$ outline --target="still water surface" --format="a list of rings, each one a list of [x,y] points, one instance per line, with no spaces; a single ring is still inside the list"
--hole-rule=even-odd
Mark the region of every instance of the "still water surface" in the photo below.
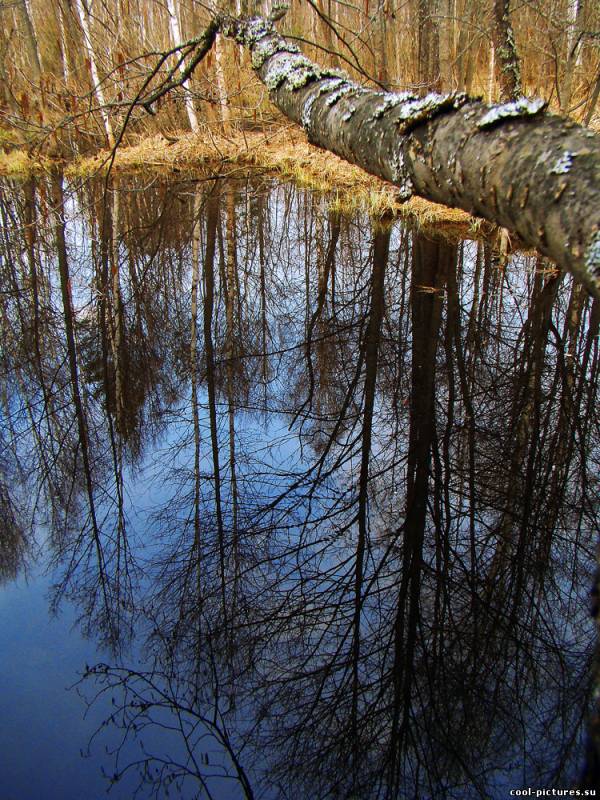
[[[111,796],[214,798],[501,798],[512,788],[581,786],[591,694],[594,627],[590,612],[598,521],[598,308],[579,287],[534,256],[503,257],[485,242],[449,240],[402,224],[376,224],[360,214],[340,216],[326,198],[260,178],[170,183],[140,175],[103,185],[70,186],[55,178],[1,186],[0,602],[2,795],[7,798],[99,798],[111,783]]]

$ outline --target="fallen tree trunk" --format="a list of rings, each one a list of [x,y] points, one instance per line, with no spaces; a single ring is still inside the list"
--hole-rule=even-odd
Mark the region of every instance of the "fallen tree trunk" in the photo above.
[[[413,193],[439,203],[466,210],[514,231],[527,246],[534,247],[572,273],[596,296],[600,298],[600,136],[564,118],[544,113],[543,101],[524,99],[491,107],[462,93],[431,94],[421,98],[406,93],[396,94],[367,90],[336,71],[321,69],[276,32],[271,22],[260,18],[240,19],[225,17],[218,22],[221,32],[251,49],[253,67],[270,91],[271,99],[285,115],[305,128],[310,141],[397,185],[404,199]]]
[[[277,11],[269,19],[216,16],[201,37],[189,43],[198,49],[183,74],[189,75],[210,48],[218,31],[250,49],[253,67],[270,92],[271,99],[286,116],[303,127],[311,142],[398,186],[401,199],[415,194],[448,206],[461,208],[515,232],[526,246],[532,246],[570,272],[600,300],[600,136],[564,118],[546,113],[544,101],[524,98],[498,105],[488,105],[463,93],[415,95],[367,90],[336,70],[321,69],[275,31],[272,20],[284,15]],[[149,110],[152,103],[177,82],[171,81],[154,93],[134,101]]]

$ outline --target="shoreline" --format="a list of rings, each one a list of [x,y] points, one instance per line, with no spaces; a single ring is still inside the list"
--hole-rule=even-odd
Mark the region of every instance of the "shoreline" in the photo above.
[[[63,163],[65,176],[71,178],[91,178],[106,174],[109,168],[114,175],[142,171],[174,173],[197,170],[218,170],[219,177],[234,177],[239,170],[257,169],[291,181],[302,187],[331,196],[331,205],[342,213],[364,211],[376,218],[387,216],[411,218],[416,224],[426,227],[436,226],[446,233],[454,232],[471,237],[491,232],[495,227],[459,209],[450,208],[416,197],[401,204],[395,187],[330,153],[309,144],[304,134],[295,126],[280,126],[258,132],[236,131],[227,136],[217,133],[206,127],[198,134],[186,133],[173,138],[159,134],[144,138],[134,144],[120,145],[113,160],[110,151],[101,151],[91,156],[78,157]],[[21,178],[47,172],[58,162],[43,156],[36,158],[21,150],[16,149],[6,153],[0,153],[0,177]]]

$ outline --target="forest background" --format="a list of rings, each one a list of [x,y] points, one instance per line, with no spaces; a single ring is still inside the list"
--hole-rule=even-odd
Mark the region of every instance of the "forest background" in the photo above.
[[[171,76],[180,78],[193,48],[188,42],[199,36],[218,8],[191,0],[26,0],[6,0],[1,4],[0,55],[0,141],[6,154],[17,149],[68,159],[114,145],[128,119],[124,143],[135,144],[161,133],[170,138],[188,129],[218,149],[218,137],[285,124],[268,98],[267,90],[252,73],[249,54],[234,42],[221,37],[187,81],[152,104],[151,113],[138,106],[131,114],[130,101],[142,90],[150,92]],[[547,99],[551,110],[570,115],[585,125],[600,128],[600,6],[592,0],[539,0],[509,4],[509,0],[363,0],[358,3],[342,0],[291,0],[289,11],[278,27],[285,37],[297,42],[308,56],[324,65],[341,68],[360,83],[393,91],[464,90],[491,102],[505,98],[506,54],[502,41],[515,44],[520,64],[519,91]],[[227,11],[237,14],[268,14],[268,3],[240,0]]]

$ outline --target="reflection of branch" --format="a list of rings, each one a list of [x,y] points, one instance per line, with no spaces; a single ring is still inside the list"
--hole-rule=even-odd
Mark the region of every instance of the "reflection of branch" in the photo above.
[[[140,777],[139,787],[148,780],[155,784],[153,795],[160,796],[160,790],[173,784],[181,791],[188,779],[196,780],[209,800],[215,800],[208,783],[212,778],[227,779],[238,781],[246,800],[254,800],[253,790],[248,776],[236,753],[232,740],[216,703],[211,713],[202,712],[194,699],[196,694],[193,688],[161,670],[141,671],[101,663],[87,668],[80,682],[80,686],[87,680],[94,679],[99,687],[87,703],[91,706],[106,695],[110,696],[114,711],[95,731],[90,742],[90,746],[109,722],[122,731],[123,735],[112,754],[115,758],[115,771],[110,778],[111,784],[118,783],[126,774],[137,770]],[[121,767],[119,763],[125,745],[145,730],[157,728],[178,734],[187,756],[180,761],[173,755],[161,755],[148,751],[140,741],[142,756]],[[209,761],[205,747],[199,752],[200,743],[212,738],[225,751],[233,766],[233,774],[223,773],[215,765],[212,771],[208,771]],[[190,688],[192,703],[186,697]]]

